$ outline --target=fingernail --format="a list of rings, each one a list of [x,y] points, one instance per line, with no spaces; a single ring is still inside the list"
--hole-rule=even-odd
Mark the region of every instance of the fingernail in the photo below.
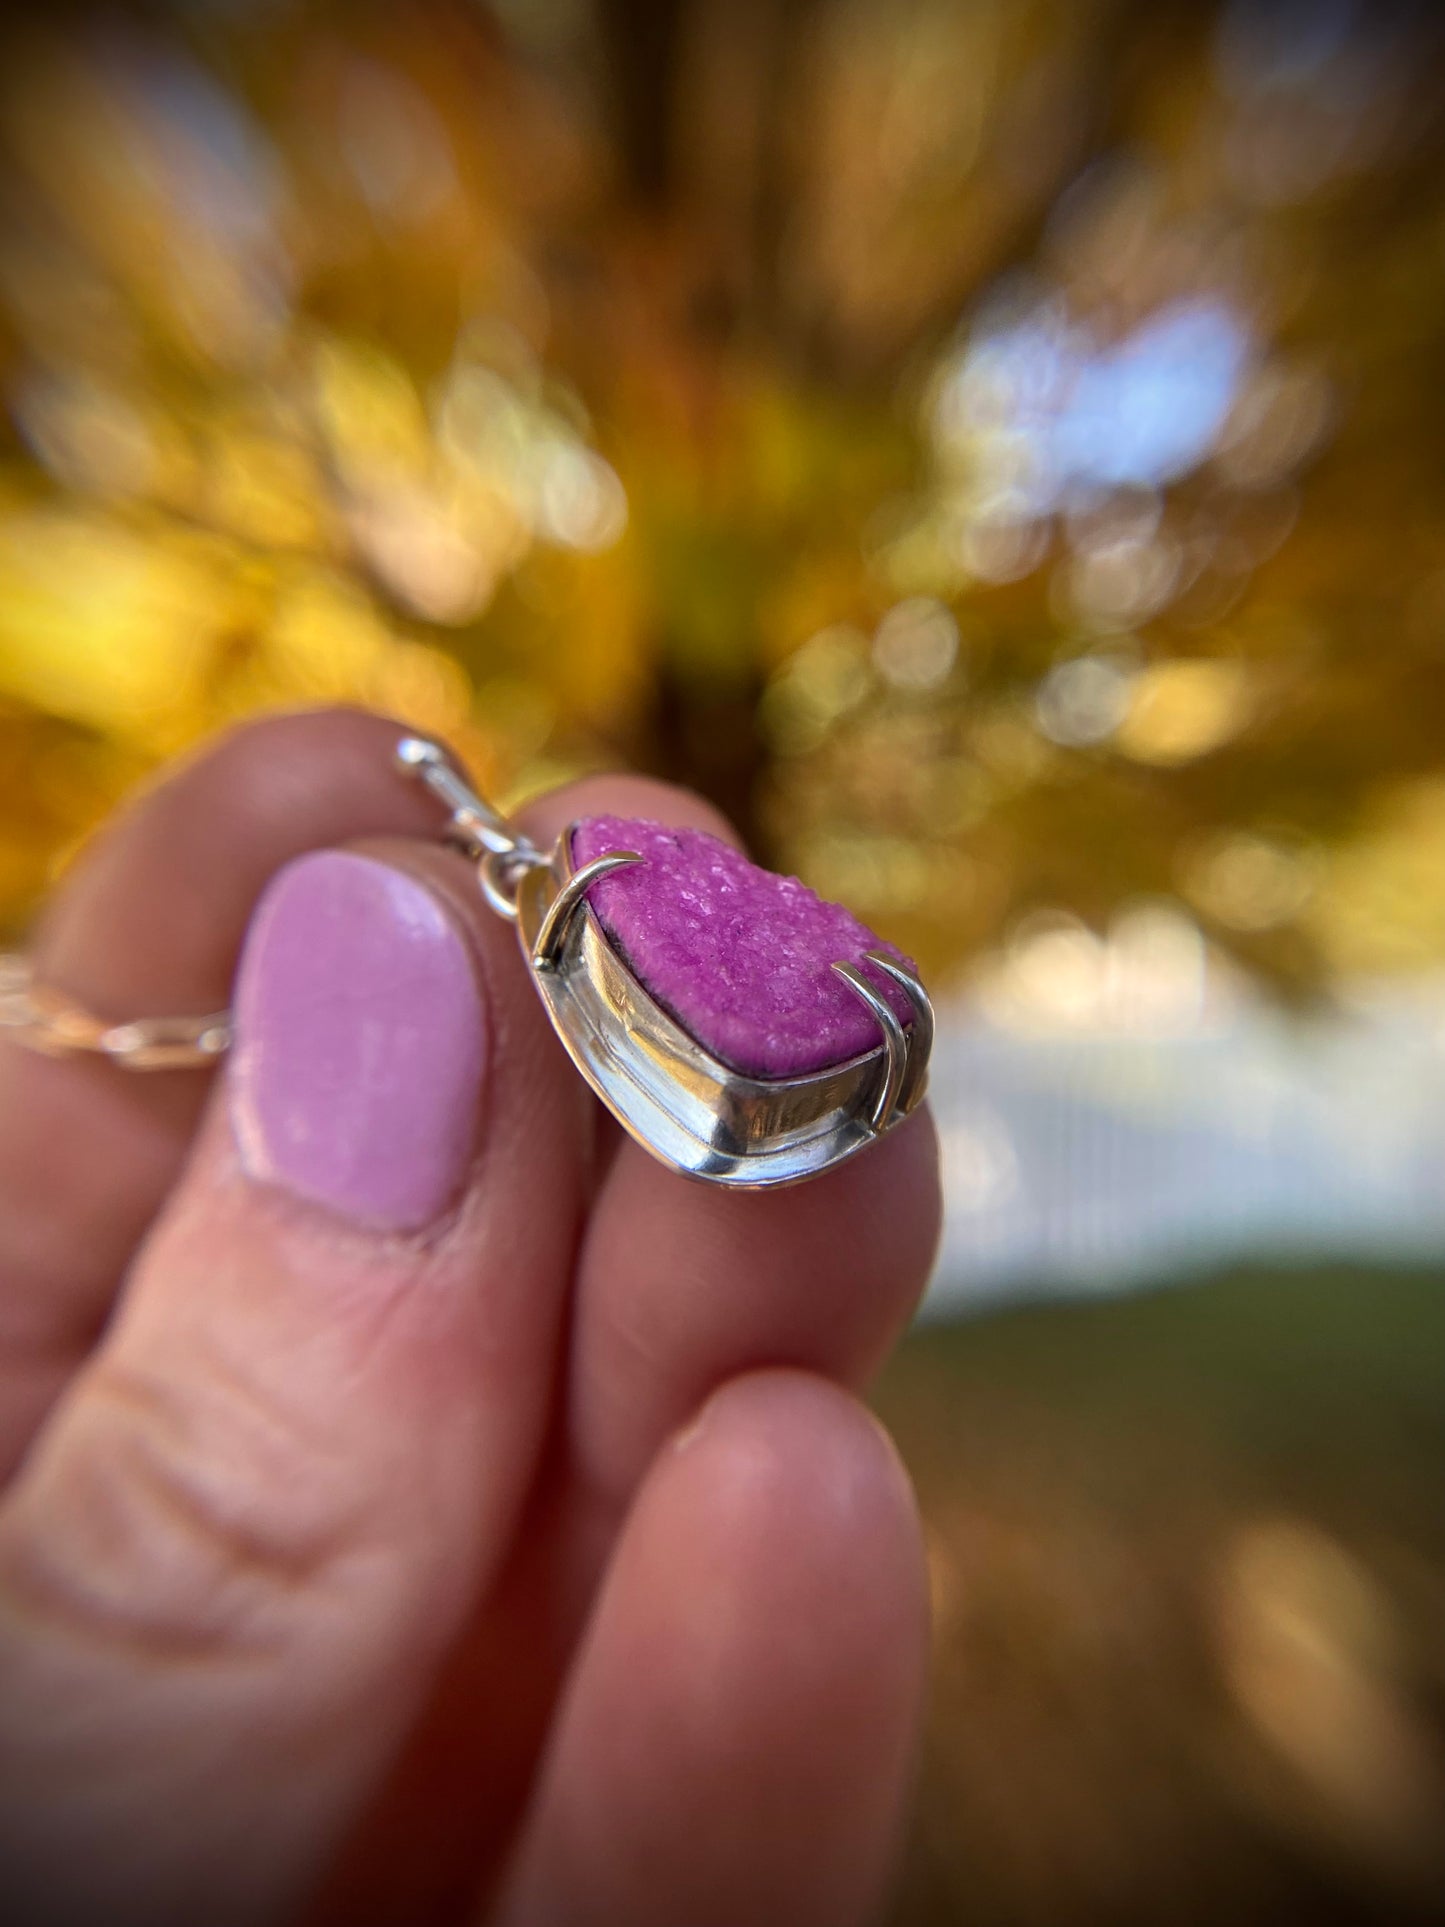
[[[478,1103],[487,1054],[486,1023],[471,959],[460,933],[433,894],[401,870],[357,854],[326,852],[299,858],[277,874],[259,903],[245,945],[235,999],[235,1049],[228,1077],[232,1118],[247,1173],[366,1226],[389,1231],[420,1229],[440,1215],[462,1186],[471,1157]]]

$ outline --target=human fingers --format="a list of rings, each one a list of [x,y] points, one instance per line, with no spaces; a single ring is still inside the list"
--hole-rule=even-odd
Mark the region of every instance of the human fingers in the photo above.
[[[725,1195],[665,1171],[621,1135],[593,1211],[606,1214],[591,1236],[564,1369],[565,1395],[545,1486],[505,1582],[459,1651],[379,1809],[355,1841],[328,1920],[445,1918],[447,1903],[515,1823],[515,1797],[532,1770],[559,1677],[633,1488],[664,1437],[726,1376],[759,1363],[792,1361],[852,1382],[864,1377],[910,1310],[930,1261],[937,1209],[931,1126],[917,1117],[842,1170],[790,1192],[748,1198]],[[541,798],[524,815],[525,828],[544,845],[575,819],[594,813],[648,817],[732,836],[729,826],[697,796],[647,779],[607,775]],[[422,1893],[436,1896],[436,1913],[416,1912]]]
[[[875,1917],[894,1855],[916,1746],[926,1666],[927,1618],[918,1522],[906,1477],[878,1425],[845,1394],[807,1374],[772,1372],[732,1381],[661,1455],[642,1486],[621,1538],[565,1697],[500,1919],[508,1927],[819,1927],[849,1927]]]
[[[561,1670],[597,1571],[598,1543],[591,1531],[580,1541],[573,1507],[555,1504],[557,1472],[565,1488],[566,1432],[552,1436],[548,1465],[498,1595],[485,1601],[449,1661],[390,1776],[384,1793],[355,1829],[318,1912],[328,1922],[416,1922],[454,1917],[457,1900],[475,1885],[480,1865],[492,1863],[511,1837]],[[546,844],[572,819],[614,808],[644,816],[667,809],[675,820],[730,836],[726,825],[703,799],[638,776],[614,775],[584,780],[550,794],[522,815],[523,828]],[[604,1152],[621,1136],[592,1101],[554,1042],[554,1062],[589,1113]],[[545,1023],[512,934],[497,926],[518,983]],[[537,1160],[538,1181],[546,1181],[546,1151]],[[610,1539],[615,1520],[607,1520],[602,1538]]]
[[[14,1921],[247,1922],[290,1917],[378,1783],[427,1694],[437,1664],[503,1555],[532,1475],[552,1391],[555,1345],[590,1157],[590,1113],[520,969],[511,933],[485,912],[465,864],[441,850],[403,843],[306,856],[280,872],[252,924],[236,992],[236,1047],[191,1164],[138,1259],[110,1332],[39,1435],[0,1513],[0,1887]]]
[[[717,1385],[741,1370],[768,1364],[806,1367],[849,1387],[866,1383],[911,1315],[932,1264],[939,1222],[936,1138],[925,1108],[847,1164],[793,1190],[746,1195],[672,1185],[628,1143],[621,1146],[593,1209],[579,1271],[570,1353],[569,1418],[574,1463],[584,1488],[605,1505],[622,1506],[663,1438]]]
[[[663,1439],[725,1379],[760,1364],[794,1364],[856,1386],[877,1366],[913,1309],[934,1260],[941,1210],[935,1132],[926,1107],[847,1163],[797,1187],[749,1194],[678,1178],[628,1139],[620,1143],[593,1207],[579,1269],[568,1360],[568,1427],[573,1465],[581,1482],[605,1509],[622,1507]],[[599,778],[580,792],[562,792],[535,805],[528,827],[545,839],[582,813],[635,815],[729,832],[687,792],[632,779]]]
[[[226,734],[148,790],[99,835],[66,877],[36,933],[32,957],[37,980],[116,1020],[155,1014],[208,1013],[227,1003],[242,933],[256,898],[272,872],[301,851],[357,836],[424,833],[436,825],[435,805],[395,774],[392,757],[399,727],[376,716],[332,710],[267,719]],[[212,1079],[193,1070],[130,1075],[94,1058],[39,1056],[0,1034],[0,1476],[14,1463],[44,1410],[97,1334],[125,1266],[180,1168]]]

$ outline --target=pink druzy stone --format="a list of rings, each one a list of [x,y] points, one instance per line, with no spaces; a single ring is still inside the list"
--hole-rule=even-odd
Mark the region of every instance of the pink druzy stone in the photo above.
[[[906,1024],[912,1011],[906,995],[863,957],[876,948],[912,968],[911,960],[876,936],[845,909],[822,899],[799,880],[765,871],[711,834],[605,815],[583,820],[573,831],[572,856],[576,868],[612,851],[634,850],[644,861],[598,880],[587,895],[610,941],[642,985],[706,1049],[738,1072],[761,1078],[784,1078],[819,1070],[873,1049],[880,1041],[879,1025],[856,995],[830,968],[835,961],[857,963]]]

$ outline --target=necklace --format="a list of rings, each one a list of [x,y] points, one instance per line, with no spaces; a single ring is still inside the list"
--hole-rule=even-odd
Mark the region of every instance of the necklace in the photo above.
[[[932,1006],[910,960],[796,879],[769,873],[706,832],[606,815],[569,824],[548,852],[537,847],[467,784],[437,745],[409,736],[397,746],[397,763],[429,788],[449,810],[445,838],[477,864],[481,890],[493,911],[515,924],[523,959],[553,1026],[578,1071],[626,1130],[664,1164],[686,1175],[726,1186],[759,1188],[805,1180],[855,1154],[907,1116],[923,1098],[933,1034]]]

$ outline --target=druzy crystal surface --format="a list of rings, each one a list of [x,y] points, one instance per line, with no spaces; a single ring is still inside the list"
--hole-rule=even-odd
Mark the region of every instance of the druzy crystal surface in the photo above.
[[[878,1022],[831,966],[835,961],[856,963],[906,1024],[912,1015],[908,999],[885,975],[863,959],[874,948],[913,968],[902,952],[881,941],[845,908],[825,901],[799,880],[764,871],[728,845],[699,830],[671,828],[648,820],[601,816],[582,820],[573,833],[572,855],[575,868],[613,851],[634,850],[644,861],[598,880],[587,894],[609,940],[647,991],[707,1050],[740,1073],[765,1079],[797,1076],[845,1061],[880,1043]]]

